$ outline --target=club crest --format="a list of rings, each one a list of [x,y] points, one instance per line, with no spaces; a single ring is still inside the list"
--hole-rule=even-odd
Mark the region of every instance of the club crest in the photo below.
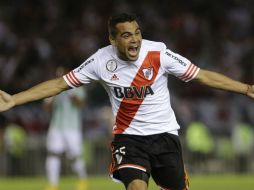
[[[117,64],[116,60],[113,59],[109,60],[106,64],[106,69],[110,72],[114,72],[117,68]]]
[[[153,76],[153,68],[146,68],[142,70],[145,78],[148,80],[151,80]]]

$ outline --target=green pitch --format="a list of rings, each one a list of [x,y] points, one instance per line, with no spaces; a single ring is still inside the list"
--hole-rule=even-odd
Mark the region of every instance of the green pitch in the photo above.
[[[203,175],[201,176],[190,176],[191,183],[190,190],[222,190],[228,189],[233,190],[254,190],[254,175]],[[44,190],[47,184],[46,179],[44,178],[0,178],[0,190]],[[89,190],[125,190],[122,184],[113,182],[107,177],[89,177]],[[62,177],[60,184],[60,190],[75,190],[75,179],[72,177]],[[149,186],[149,190],[158,190],[158,189],[151,179]]]

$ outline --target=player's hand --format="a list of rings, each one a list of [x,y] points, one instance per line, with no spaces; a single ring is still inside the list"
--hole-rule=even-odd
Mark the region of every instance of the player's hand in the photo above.
[[[12,96],[5,92],[0,90],[0,112],[6,111],[13,107],[15,104],[14,100],[13,100]]]
[[[254,98],[254,85],[249,85],[249,87],[246,94],[250,97],[253,98]]]

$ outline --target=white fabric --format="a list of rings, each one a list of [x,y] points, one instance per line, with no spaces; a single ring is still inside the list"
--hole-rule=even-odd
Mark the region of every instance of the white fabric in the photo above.
[[[121,134],[148,135],[166,132],[176,134],[179,127],[170,103],[170,96],[168,88],[168,74],[172,74],[185,82],[192,80],[197,75],[199,68],[193,64],[187,59],[173,52],[166,48],[165,43],[142,40],[142,44],[138,60],[131,62],[120,60],[117,55],[115,48],[111,45],[100,49],[77,68],[64,76],[66,83],[73,88],[89,83],[94,80],[102,83],[108,94],[112,105],[112,109],[117,121],[113,129],[113,134]],[[141,81],[148,85],[142,86],[133,86],[135,79],[138,84]],[[159,55],[159,64],[158,73],[156,73],[157,62],[156,54]],[[141,74],[137,74],[140,68]],[[154,81],[150,85],[149,80]],[[156,76],[155,80],[153,76]],[[134,97],[128,97],[134,95]]]
[[[47,137],[47,148],[49,152],[52,152],[58,154],[65,152],[66,152],[68,157],[70,158],[74,158],[81,155],[82,149],[82,137],[81,132],[77,130],[73,130],[63,129],[64,130],[56,129],[51,129]]]
[[[54,186],[58,186],[59,181],[60,169],[61,160],[60,159],[58,156],[48,156],[46,160],[46,171],[48,179],[50,185]]]

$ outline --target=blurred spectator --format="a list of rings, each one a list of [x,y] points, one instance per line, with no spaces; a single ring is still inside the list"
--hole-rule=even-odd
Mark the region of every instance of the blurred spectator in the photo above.
[[[238,123],[233,129],[232,142],[234,151],[236,156],[237,162],[237,172],[247,172],[248,170],[248,159],[250,154],[253,149],[254,145],[254,140],[253,127],[247,124],[242,123]]]
[[[25,130],[20,125],[10,122],[12,123],[8,123],[5,129],[4,134],[4,141],[7,152],[7,161],[8,169],[7,174],[13,176],[22,175],[23,170],[22,165],[23,165],[23,161],[22,159],[25,153],[27,145],[26,144],[27,136]]]
[[[189,168],[191,172],[192,171],[199,170],[203,170],[207,169],[207,162],[214,154],[215,143],[210,131],[209,130],[202,122],[194,121],[187,127],[186,134],[185,139],[186,137],[186,145],[188,149],[189,154],[188,154],[190,161],[193,165]]]

